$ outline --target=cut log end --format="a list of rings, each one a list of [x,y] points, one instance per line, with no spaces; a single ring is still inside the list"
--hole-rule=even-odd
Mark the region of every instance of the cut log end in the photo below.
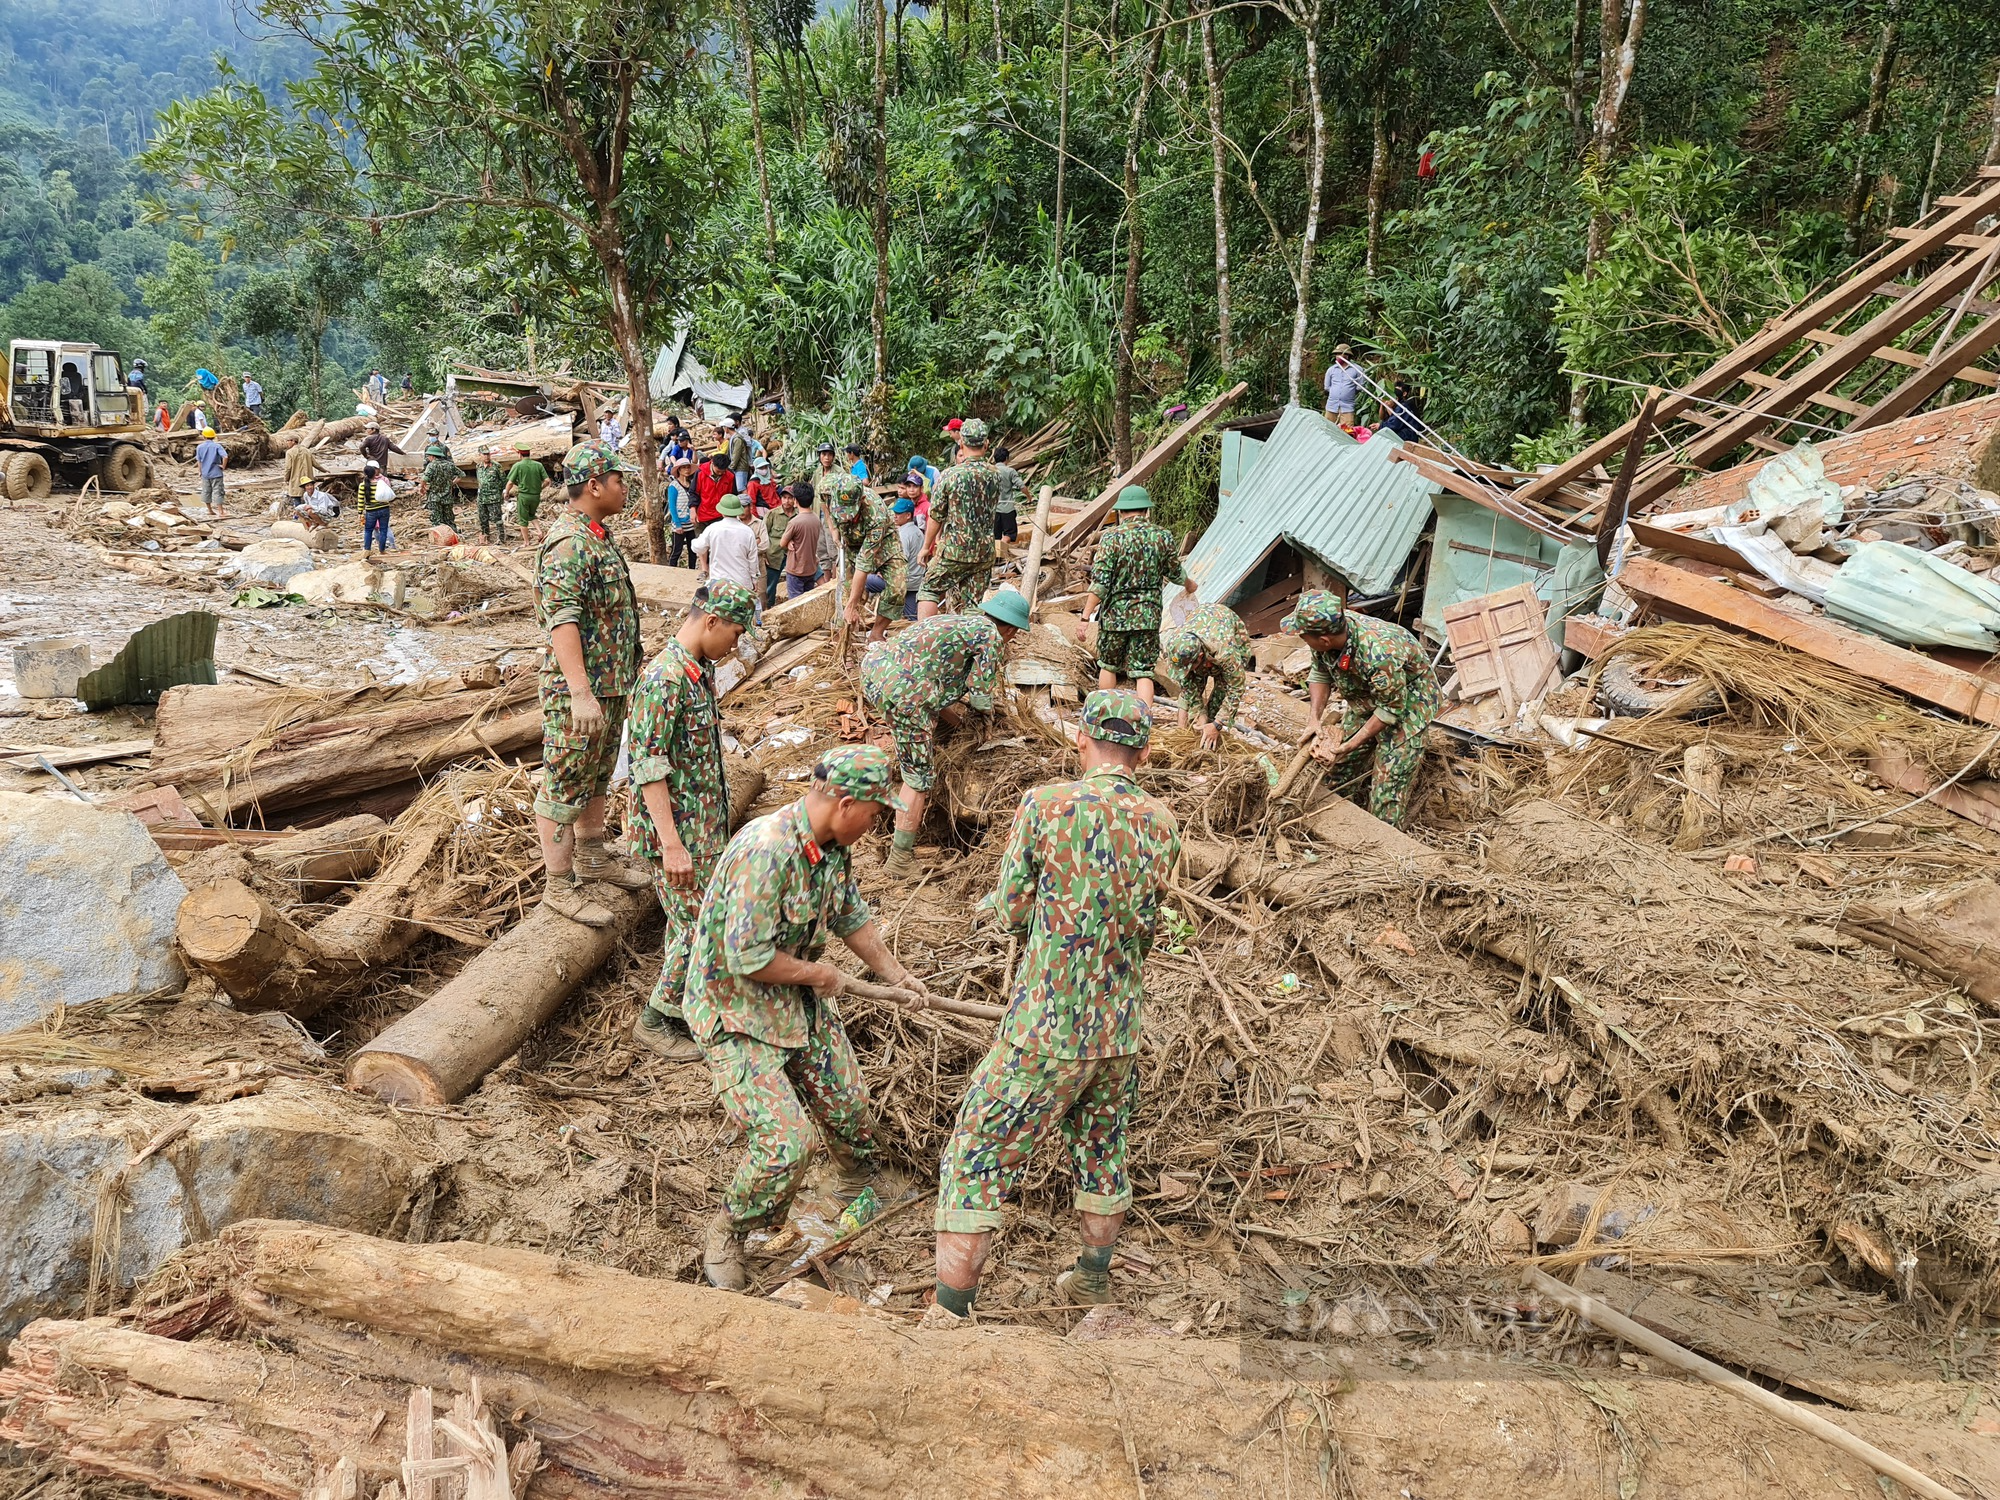
[[[419,1059],[393,1053],[364,1051],[358,1053],[349,1061],[346,1071],[346,1083],[351,1090],[370,1094],[390,1104],[431,1108],[442,1107],[451,1102],[435,1073]]]

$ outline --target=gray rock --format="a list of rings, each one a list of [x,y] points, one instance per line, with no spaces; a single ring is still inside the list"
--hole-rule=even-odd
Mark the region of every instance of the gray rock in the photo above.
[[[282,589],[288,586],[295,576],[315,569],[316,561],[307,543],[290,538],[276,537],[253,543],[238,554],[234,575],[244,583]]]
[[[97,1253],[107,1259],[115,1242],[118,1263],[103,1280],[112,1302],[178,1250],[243,1219],[297,1219],[374,1234],[390,1230],[432,1171],[429,1149],[380,1107],[322,1087],[280,1078],[262,1094],[198,1108],[188,1131],[132,1170]],[[152,1138],[183,1111],[123,1094],[0,1116],[0,1242],[0,1338],[10,1337],[34,1317],[80,1317],[88,1288],[99,1199]]]
[[[184,974],[173,942],[174,922],[186,890],[137,817],[60,799],[0,791],[0,1033],[32,1024],[57,1007],[124,995],[173,993],[184,985]]]

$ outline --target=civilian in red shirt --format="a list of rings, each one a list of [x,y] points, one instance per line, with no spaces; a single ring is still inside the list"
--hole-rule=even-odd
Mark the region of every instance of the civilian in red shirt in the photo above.
[[[727,467],[727,449],[717,449],[697,472],[695,481],[697,497],[696,534],[700,534],[707,526],[720,519],[719,503],[724,497],[735,493],[734,473]]]
[[[745,493],[746,504],[768,512],[779,508],[779,488],[773,480],[771,466],[768,460],[759,458],[755,463],[752,476]]]

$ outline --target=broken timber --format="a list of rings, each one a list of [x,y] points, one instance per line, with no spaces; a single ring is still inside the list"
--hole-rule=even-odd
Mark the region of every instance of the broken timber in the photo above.
[[[1150,449],[1128,470],[1114,478],[1091,504],[1076,515],[1053,539],[1046,550],[1049,557],[1065,557],[1093,533],[1110,512],[1121,490],[1128,485],[1143,484],[1165,466],[1189,439],[1216,416],[1235,402],[1247,389],[1247,383],[1238,383],[1186,419]]]

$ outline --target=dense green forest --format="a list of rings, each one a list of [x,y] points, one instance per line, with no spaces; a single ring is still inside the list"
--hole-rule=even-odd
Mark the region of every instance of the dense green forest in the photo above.
[[[1480,457],[1546,458],[1629,410],[1629,381],[1672,383],[2000,156],[2000,7],[1954,0],[1381,0],[1267,0],[1198,10],[1177,0],[891,0],[820,14],[798,0],[579,0],[546,14],[436,0],[262,0],[239,13],[205,0],[158,17],[106,0],[66,8],[19,0],[0,16],[0,184],[0,322],[21,331],[58,309],[89,337],[108,330],[180,371],[202,356],[280,366],[285,400],[334,407],[357,363],[434,376],[453,357],[616,374],[642,368],[686,313],[710,366],[784,394],[807,434],[868,435],[879,448],[921,451],[947,415],[974,409],[1023,434],[1065,417],[1076,464],[1129,450],[1174,407],[1246,379],[1252,406],[1317,400],[1318,371],[1336,341],[1423,385],[1437,426]]]

